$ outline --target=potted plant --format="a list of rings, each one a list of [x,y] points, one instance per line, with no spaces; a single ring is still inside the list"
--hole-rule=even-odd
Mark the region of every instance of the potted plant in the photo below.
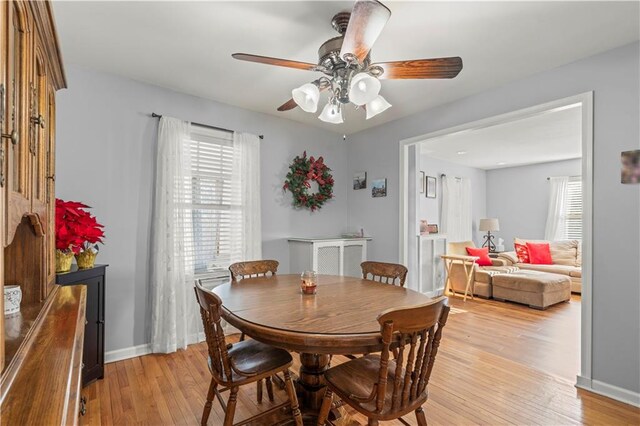
[[[66,272],[70,270],[72,260],[75,255],[78,268],[85,269],[93,267],[99,248],[98,243],[103,243],[102,238],[104,237],[103,226],[97,222],[96,218],[86,210],[90,207],[82,203],[56,199],[56,215],[55,219],[56,239],[56,272]]]

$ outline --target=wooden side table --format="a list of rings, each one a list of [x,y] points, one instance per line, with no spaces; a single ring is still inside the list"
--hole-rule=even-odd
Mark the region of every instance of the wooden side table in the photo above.
[[[56,283],[62,286],[82,284],[87,286],[86,316],[83,357],[83,386],[104,377],[104,351],[105,315],[105,295],[106,265],[97,265],[93,268],[87,269],[78,269],[77,265],[73,265],[70,272],[56,274]]]
[[[475,263],[480,257],[475,256],[453,255],[442,255],[441,257],[445,262],[447,273],[447,277],[445,287],[445,295],[448,289],[455,297],[456,293],[455,290],[451,284],[451,269],[454,262],[462,265],[464,269],[465,273],[466,282],[463,300],[466,301],[467,296],[469,293],[472,300],[474,298],[473,291],[472,274]]]

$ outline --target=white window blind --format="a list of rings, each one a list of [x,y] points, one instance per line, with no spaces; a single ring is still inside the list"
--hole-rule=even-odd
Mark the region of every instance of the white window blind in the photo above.
[[[565,239],[572,239],[581,240],[582,236],[582,185],[581,176],[571,176],[567,186],[567,198],[565,232]]]
[[[241,257],[242,243],[242,209],[237,180],[232,179],[234,160],[233,137],[231,132],[226,132],[192,124],[190,140],[185,141],[190,157],[190,193],[185,199],[184,207],[191,216],[191,221],[186,221],[184,225],[192,228],[184,233],[189,236],[185,242],[185,255],[193,259],[195,272],[202,273],[226,269],[234,261]]]

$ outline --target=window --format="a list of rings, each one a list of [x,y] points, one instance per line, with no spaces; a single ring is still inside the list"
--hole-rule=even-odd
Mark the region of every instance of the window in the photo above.
[[[567,186],[567,198],[565,230],[565,239],[572,239],[581,240],[582,234],[582,187],[581,176],[573,176],[569,178]]]
[[[185,243],[185,254],[193,260],[195,273],[200,274],[226,270],[232,262],[242,257],[242,244],[243,234],[242,221],[243,213],[239,194],[238,181],[234,176],[234,153],[232,133],[191,124],[191,138],[185,141],[188,145],[186,152],[190,157],[190,190],[185,207],[191,219],[185,221],[187,239]]]

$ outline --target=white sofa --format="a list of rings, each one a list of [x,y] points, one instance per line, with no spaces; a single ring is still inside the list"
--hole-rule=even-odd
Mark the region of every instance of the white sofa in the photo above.
[[[499,259],[504,260],[506,265],[512,266],[516,266],[520,269],[532,270],[564,275],[568,276],[571,280],[571,291],[575,293],[581,293],[582,271],[582,260],[581,245],[578,240],[546,241],[540,240],[525,240],[516,238],[515,243],[526,245],[526,242],[537,243],[549,243],[553,264],[549,265],[544,265],[525,263],[520,263],[515,251],[511,252],[505,252],[498,255]]]

